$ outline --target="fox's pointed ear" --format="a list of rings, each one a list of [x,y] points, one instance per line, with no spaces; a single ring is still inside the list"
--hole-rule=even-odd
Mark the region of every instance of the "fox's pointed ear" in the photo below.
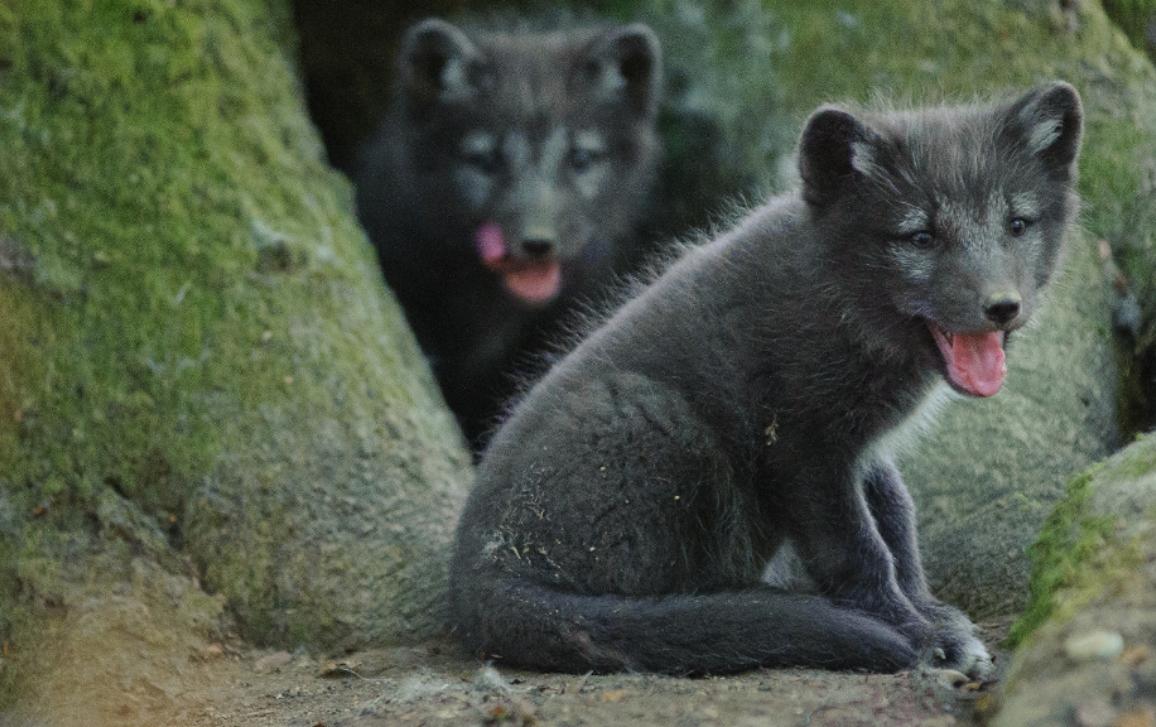
[[[882,173],[878,163],[881,139],[875,132],[849,112],[836,107],[823,107],[813,113],[804,126],[799,148],[799,169],[804,185],[804,197],[811,205],[822,205],[837,197],[858,176],[872,176]]]
[[[655,33],[645,24],[636,23],[611,29],[596,38],[586,49],[577,66],[577,81],[586,87],[598,101],[625,102],[638,115],[651,116],[655,113],[660,96],[661,74],[661,46]]]
[[[434,17],[420,22],[410,28],[402,39],[399,60],[399,74],[405,91],[411,96],[426,102],[460,100],[472,96],[480,86],[484,76],[483,55],[464,32],[450,23]]]
[[[1083,118],[1082,104],[1078,92],[1069,83],[1057,81],[1031,90],[1012,103],[1007,115],[1008,127],[1020,143],[1025,143],[1029,152],[1043,160],[1053,174],[1066,178],[1073,178],[1081,141]]]

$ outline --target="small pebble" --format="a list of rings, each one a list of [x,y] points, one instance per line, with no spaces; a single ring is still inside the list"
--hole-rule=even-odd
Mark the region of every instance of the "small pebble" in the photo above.
[[[1131,667],[1136,667],[1148,660],[1151,655],[1150,649],[1146,645],[1141,644],[1129,647],[1121,654],[1121,661],[1125,664]]]
[[[1074,722],[1079,727],[1111,727],[1116,711],[1110,704],[1100,698],[1076,706],[1074,713]]]
[[[280,651],[269,654],[258,659],[254,664],[254,669],[259,673],[268,673],[288,665],[292,660],[292,655],[286,651]]]
[[[1075,661],[1110,660],[1119,656],[1124,651],[1124,642],[1122,637],[1118,632],[1102,630],[1096,630],[1071,635],[1064,643],[1064,651],[1069,658]]]
[[[474,687],[480,691],[487,692],[505,694],[511,691],[509,684],[495,668],[489,665],[485,665],[479,669],[475,676],[473,681]]]

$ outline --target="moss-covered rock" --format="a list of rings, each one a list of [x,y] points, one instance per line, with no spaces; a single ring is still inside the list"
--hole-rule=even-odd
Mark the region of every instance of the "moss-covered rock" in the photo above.
[[[1119,26],[1136,47],[1146,51],[1156,61],[1156,0],[1104,0],[1104,7],[1108,14]]]
[[[1032,602],[1012,632],[1019,643],[1007,681],[1003,704],[994,724],[1012,726],[1075,723],[1092,724],[1150,724],[1156,707],[1156,435],[1149,435],[1074,480],[1033,549]]]
[[[300,97],[289,12],[282,2],[255,0],[125,0],[91,3],[14,0],[0,6],[0,454],[0,641],[5,642],[0,703],[34,683],[46,694],[76,681],[50,663],[100,663],[65,650],[72,644],[117,648],[85,614],[140,613],[133,636],[219,631],[223,601],[245,634],[259,642],[342,646],[420,638],[441,629],[445,551],[468,475],[468,459],[403,319],[381,283],[370,248],[353,219],[350,189],[327,166]],[[137,577],[136,561],[157,577]]]

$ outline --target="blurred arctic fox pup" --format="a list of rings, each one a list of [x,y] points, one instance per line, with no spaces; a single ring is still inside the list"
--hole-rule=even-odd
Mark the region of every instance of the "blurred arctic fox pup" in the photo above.
[[[513,389],[510,370],[571,298],[592,288],[613,270],[618,249],[633,234],[647,198],[658,152],[654,124],[660,84],[660,48],[655,35],[644,25],[542,32],[469,31],[435,18],[417,24],[404,35],[398,62],[398,89],[391,113],[363,155],[357,180],[359,214],[378,252],[387,281],[400,300],[451,407],[476,446]]]

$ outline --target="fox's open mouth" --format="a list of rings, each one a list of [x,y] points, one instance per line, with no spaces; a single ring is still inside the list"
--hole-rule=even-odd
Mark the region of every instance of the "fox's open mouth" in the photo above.
[[[530,304],[543,304],[555,298],[561,289],[561,264],[556,258],[540,260],[518,260],[511,255],[500,226],[492,221],[479,226],[475,234],[475,248],[484,266],[502,277],[503,284],[509,293]]]
[[[946,376],[952,386],[963,393],[979,397],[989,397],[995,395],[1002,387],[1007,371],[1004,349],[1007,332],[999,331],[968,333],[950,333],[930,319],[927,324],[944,360]]]

